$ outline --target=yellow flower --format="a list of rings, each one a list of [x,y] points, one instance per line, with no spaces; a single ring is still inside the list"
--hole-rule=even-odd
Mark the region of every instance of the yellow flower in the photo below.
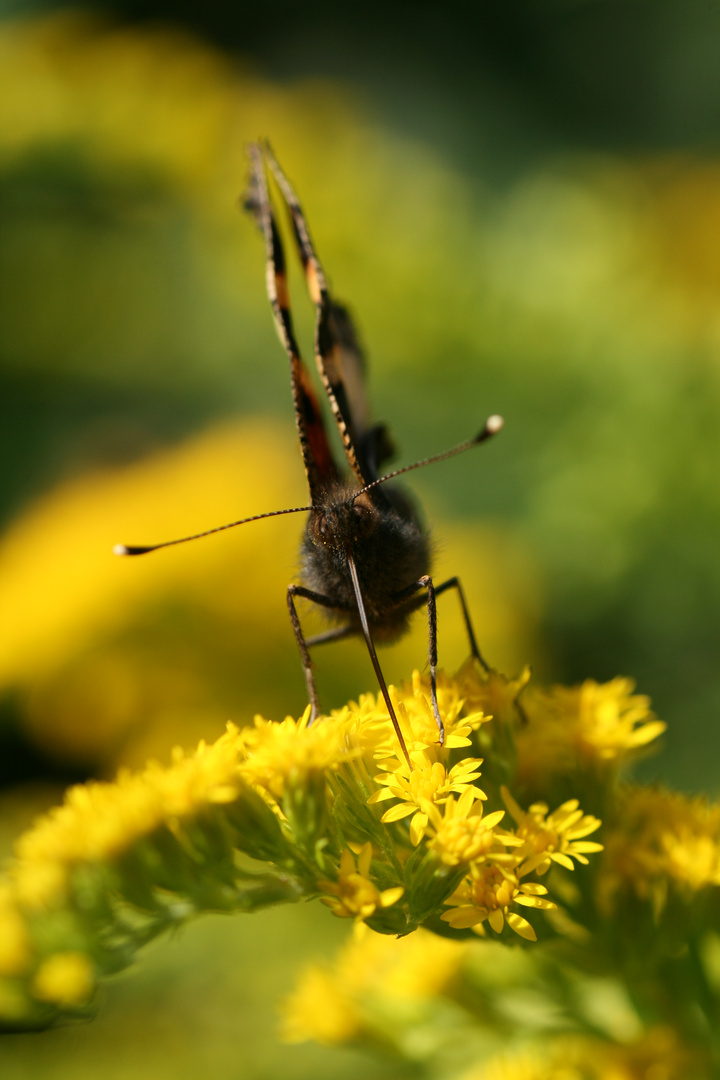
[[[690,797],[656,788],[627,785],[618,792],[617,824],[607,837],[607,850],[599,883],[601,905],[607,909],[612,907],[619,891],[627,887],[640,897],[651,901],[656,915],[663,909],[671,886],[688,900],[701,889],[720,885],[720,804],[709,802],[705,797]]]
[[[349,1042],[358,1032],[360,1025],[358,1011],[344,985],[335,978],[332,973],[317,965],[310,965],[302,974],[294,991],[283,1003],[282,1038],[291,1043],[313,1040],[325,1046]]]
[[[384,747],[386,753],[391,753],[397,741],[384,701],[380,694],[365,693],[359,696],[358,702],[351,702],[339,709],[331,711],[330,717],[342,725],[349,745],[358,748],[370,771],[374,771],[375,758],[382,753]],[[394,687],[389,687],[396,706],[396,711],[400,716],[401,727],[405,727],[405,709],[404,702],[398,699]]]
[[[298,721],[290,717],[278,724],[256,717],[254,727],[245,729],[240,735],[247,756],[240,768],[240,773],[247,782],[263,788],[276,799],[281,798],[288,782],[298,782],[312,773],[321,774],[328,770],[336,770],[341,762],[358,755],[360,751],[347,745],[344,723],[334,717],[324,718],[310,725],[310,706]]]
[[[62,1006],[70,1007],[85,1004],[92,995],[94,988],[94,973],[92,963],[86,955],[76,952],[66,952],[53,954],[38,969],[33,982],[33,993],[38,1000]]]
[[[439,670],[437,676],[437,701],[446,732],[441,749],[438,742],[437,724],[430,703],[430,677],[422,676],[416,669],[412,677],[412,696],[409,688],[404,684],[404,703],[414,739],[412,749],[433,750],[437,753],[445,754],[450,750],[470,745],[470,735],[493,718],[478,708],[467,707],[467,700],[463,695],[461,682]]]
[[[700,835],[681,825],[676,832],[665,832],[660,839],[662,852],[669,877],[688,886],[691,891],[696,891],[707,885],[720,885],[720,842],[717,836]]]
[[[431,706],[429,679],[414,671],[411,683],[403,683],[400,688],[390,687],[390,692],[411,757],[414,752],[424,752],[431,761],[446,760],[448,751],[470,745],[472,733],[491,719],[480,710],[468,710],[458,681],[439,670],[437,677],[437,700],[445,731],[444,743],[439,745],[437,724]],[[382,695],[367,695],[361,696],[359,704],[352,702],[342,710],[330,714],[343,720],[351,743],[363,748],[363,752],[382,762],[385,768],[395,768],[394,761],[400,764],[403,759],[398,751],[397,741]]]
[[[185,756],[181,750],[175,751],[173,764],[166,769],[152,762],[139,774],[121,770],[115,783],[94,782],[69,788],[64,804],[50,812],[18,840],[16,847],[17,860],[12,869],[12,879],[18,896],[28,905],[41,906],[59,898],[70,869],[77,864],[110,860],[125,851],[139,838],[148,835],[162,823],[172,827],[174,822],[200,813],[205,807],[229,802],[237,798],[241,785],[238,773],[239,734],[232,728],[211,746],[201,743],[194,755]]]
[[[521,696],[530,680],[531,673],[529,667],[525,667],[517,678],[511,679],[494,670],[484,672],[478,671],[478,665],[469,660],[461,668],[456,677],[467,708],[480,710],[500,723],[514,725],[522,711]]]
[[[61,853],[56,857],[49,853],[45,857],[39,853],[30,857],[24,857],[12,867],[12,881],[13,891],[19,905],[28,909],[48,907],[60,907],[65,901],[69,868],[69,864],[65,862]]]
[[[649,744],[665,731],[667,725],[653,717],[648,696],[633,694],[635,684],[631,679],[618,677],[603,685],[589,679],[579,686],[569,688],[557,686],[548,691],[530,688],[523,698],[523,705],[529,722],[517,730],[517,744],[520,775],[525,778],[545,777],[551,772],[562,771],[569,772],[578,764],[618,764],[629,754]]]
[[[440,858],[445,865],[454,866],[483,857],[497,847],[498,841],[494,828],[504,816],[505,811],[497,811],[482,817],[482,804],[475,800],[472,788],[467,788],[457,801],[453,796],[445,801],[442,816],[436,806],[426,803],[425,810],[430,826],[432,837],[428,845]]]
[[[485,800],[486,794],[472,783],[479,777],[482,759],[466,758],[451,768],[449,773],[441,762],[431,760],[426,750],[416,750],[411,753],[412,770],[404,759],[392,758],[382,763],[390,772],[380,774],[373,778],[381,787],[367,800],[370,805],[396,797],[402,801],[383,813],[381,821],[386,824],[413,815],[410,825],[411,842],[417,846],[425,834],[429,819],[423,804],[434,804],[447,802],[453,792],[461,794],[469,790],[475,799]]]
[[[510,906],[515,904],[547,910],[556,909],[556,904],[543,898],[548,892],[544,886],[530,882],[521,883],[517,873],[499,865],[473,863],[470,868],[470,874],[447,902],[454,910],[443,913],[441,919],[457,929],[472,928],[476,933],[484,934],[483,923],[487,920],[496,933],[501,933],[505,922],[518,934],[525,939],[535,941],[537,936],[530,923],[518,914],[509,910]]]
[[[340,950],[333,964],[333,970],[338,986],[342,986],[355,995],[377,994],[385,998],[430,999],[437,995],[456,974],[467,950],[465,943],[448,940],[422,929],[400,938],[374,932],[364,923],[357,923],[349,940]]]
[[[467,943],[451,941],[421,929],[410,935],[399,938],[373,932],[363,923],[357,923],[349,940],[339,951],[332,964],[310,964],[300,977],[296,987],[283,1005],[283,1037],[290,1042],[311,1039],[321,1043],[346,1042],[365,1033],[372,1037],[375,1018],[380,1015],[385,1026],[392,1026],[394,1016],[401,1023],[407,1015],[407,1003],[434,1002],[458,974],[468,948]]]
[[[534,803],[525,813],[520,807],[504,785],[501,790],[503,801],[517,824],[513,834],[523,842],[514,853],[516,859],[524,861],[518,867],[519,877],[534,871],[543,875],[554,862],[570,870],[574,869],[572,858],[583,864],[588,865],[587,854],[603,850],[603,845],[582,839],[598,829],[601,824],[600,820],[590,815],[583,815],[577,800],[569,800],[551,813],[545,803]]]
[[[340,967],[340,971],[347,972],[350,966],[365,964],[365,991],[375,992],[379,990],[385,999],[418,1000],[431,1000],[446,989],[457,974],[468,949],[464,943],[445,939],[422,929],[401,939],[377,934],[364,927],[368,932],[358,948],[348,953]],[[369,968],[372,963],[374,969],[371,981]]]
[[[352,852],[347,848],[342,853],[337,881],[322,880],[318,882],[318,887],[326,894],[321,899],[337,917],[350,917],[360,921],[367,919],[379,908],[390,907],[400,899],[404,892],[404,887],[394,887],[379,891],[369,877],[372,855],[372,846],[368,841],[361,849],[357,859],[357,866]]]

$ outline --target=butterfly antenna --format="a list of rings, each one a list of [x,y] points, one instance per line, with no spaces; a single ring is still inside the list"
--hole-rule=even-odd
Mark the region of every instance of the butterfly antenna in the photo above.
[[[395,470],[366,485],[352,495],[352,501],[369,490],[382,484],[400,475],[419,468],[450,458],[486,441],[500,431],[504,425],[504,420],[501,416],[494,414],[487,419],[483,428],[478,435],[446,451]]]
[[[252,516],[220,526],[189,536],[148,546],[131,546],[118,543],[113,549],[114,554],[120,556],[145,554],[165,547],[172,546],[198,539],[247,523],[275,516],[293,513],[312,511],[312,506],[299,507],[273,511]]]

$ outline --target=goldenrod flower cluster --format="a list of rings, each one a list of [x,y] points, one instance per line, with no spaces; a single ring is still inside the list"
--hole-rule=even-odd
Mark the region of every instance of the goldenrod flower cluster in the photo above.
[[[362,925],[331,963],[312,963],[301,974],[295,989],[284,1002],[282,1035],[289,1043],[311,1038],[324,1045],[366,1044],[413,1062],[425,1075],[451,1076],[460,1080],[699,1080],[710,1076],[708,1057],[696,1047],[688,1046],[670,1024],[654,1024],[644,1031],[628,1003],[604,995],[601,980],[567,983],[562,988],[569,991],[565,1018],[560,1015],[556,1001],[538,1001],[537,991],[563,980],[563,970],[548,957],[537,963],[538,949],[520,955],[497,944],[474,949],[468,943],[442,939],[423,930],[397,941],[373,933]],[[603,1022],[589,1014],[588,1004],[594,998],[602,1002]]]
[[[0,888],[0,1018],[9,1027],[45,1026],[60,1016],[92,1012],[98,980],[126,966],[145,941],[203,911],[252,912],[272,904],[317,898],[336,916],[354,921],[355,934],[334,965],[310,967],[285,1005],[285,1036],[329,1043],[366,1042],[412,1058],[440,1054],[449,1042],[475,1047],[482,1033],[481,1065],[466,1057],[455,1073],[471,1080],[497,1077],[705,1076],[710,1050],[696,1049],[698,1016],[712,1029],[713,952],[707,936],[720,931],[720,807],[621,781],[620,768],[663,730],[628,680],[548,690],[531,689],[527,672],[513,681],[468,661],[453,679],[438,673],[438,701],[446,736],[440,744],[427,681],[416,672],[410,683],[391,691],[410,761],[398,743],[382,698],[368,694],[312,724],[308,713],[276,723],[260,718],[187,755],[177,749],[169,766],[152,763],[139,773],[122,771],[115,782],[80,785],[17,842],[15,858]],[[675,999],[663,983],[680,978],[689,996],[686,1008],[665,1007]],[[528,987],[542,987],[542,1006],[526,1020]],[[587,1002],[609,999],[596,1015]]]
[[[720,890],[720,805],[711,803],[704,797],[688,797],[653,787],[628,784],[619,790],[615,807],[616,825],[610,836],[597,898],[599,910],[610,925],[624,912],[622,939],[627,939],[626,947],[632,955],[637,947],[638,918],[649,909],[657,932],[666,940],[675,940],[677,948],[684,949],[688,940],[696,940],[719,926],[718,897]]]
[[[139,773],[121,772],[114,783],[92,783],[70,789],[64,803],[18,840],[15,859],[0,893],[0,1014],[8,1023],[45,1025],[61,1012],[90,1008],[97,979],[125,966],[142,943],[200,910],[249,911],[274,903],[319,896],[335,915],[366,924],[383,935],[406,935],[423,926],[445,936],[506,935],[506,927],[524,939],[536,940],[537,928],[521,911],[552,912],[558,907],[550,889],[551,867],[569,870],[602,847],[588,837],[601,823],[571,800],[553,808],[536,802],[523,809],[520,792],[510,793],[512,732],[525,721],[516,699],[524,680],[513,683],[467,663],[455,679],[439,675],[438,700],[447,733],[441,746],[425,680],[416,673],[412,683],[392,692],[409,753],[409,765],[395,735],[383,700],[369,694],[311,725],[309,715],[275,724],[259,717],[246,729],[231,725],[220,739],[188,756],[178,749],[168,767],[152,763]],[[487,706],[493,701],[500,707],[494,718]]]
[[[589,679],[577,687],[556,686],[549,690],[531,687],[523,697],[523,705],[527,718],[532,720],[517,733],[517,745],[520,775],[529,787],[539,786],[543,791],[551,777],[557,782],[563,777],[585,775],[589,781],[593,776],[604,783],[607,775],[614,776],[629,758],[633,758],[665,731],[666,725],[651,714],[649,697],[634,693],[634,682],[627,678],[616,678],[604,685]]]
[[[300,975],[297,986],[284,1003],[282,1033],[288,1042],[300,1042],[310,1038],[327,1045],[364,1041],[398,1049],[407,1038],[408,1026],[415,1030],[426,1024],[432,1013],[437,1011],[443,995],[450,994],[460,978],[468,949],[467,943],[449,940],[422,929],[411,935],[396,939],[370,931],[365,923],[357,923],[351,936],[332,963],[311,963]]]
[[[720,805],[625,781],[622,770],[665,730],[629,679],[540,690],[529,685],[527,672],[514,681],[492,672],[485,679],[468,666],[442,688],[464,703],[454,716],[469,741],[467,756],[446,761],[435,745],[414,746],[410,771],[397,752],[384,762],[369,803],[384,808],[383,823],[406,826],[406,843],[416,846],[405,867],[433,858],[458,880],[414,936],[397,942],[362,929],[332,964],[312,965],[283,1006],[286,1039],[371,1045],[414,1062],[428,1075],[477,1080],[712,1080],[720,1071]],[[537,938],[540,944],[522,951],[505,947]],[[472,933],[482,936],[483,944],[470,947]],[[408,902],[405,894],[389,911]]]

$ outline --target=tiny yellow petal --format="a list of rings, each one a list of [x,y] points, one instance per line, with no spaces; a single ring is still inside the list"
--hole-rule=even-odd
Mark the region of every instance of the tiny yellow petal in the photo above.
[[[374,792],[367,801],[369,806],[398,796],[393,791],[386,787],[384,787]]]
[[[504,918],[502,910],[497,908],[489,912],[488,921],[493,930],[498,934],[502,931],[504,923]]]
[[[382,823],[389,823],[400,820],[416,812],[417,808],[414,804],[401,803],[392,807],[384,813],[381,819]]]
[[[418,811],[413,818],[410,828],[410,839],[412,844],[416,846],[420,843],[424,835],[428,825],[428,815]]]
[[[531,941],[536,941],[537,937],[535,932],[529,922],[516,913],[510,913],[507,917],[508,925],[520,936]]]
[[[363,877],[367,878],[370,870],[372,855],[372,844],[368,841],[363,847],[358,855],[358,862],[357,860],[358,871]]]
[[[555,862],[570,870],[574,870],[574,863],[568,856],[560,852],[555,852],[550,854],[550,858]]]
[[[535,896],[527,896],[520,894],[515,897],[515,902],[522,905],[542,910],[555,910],[558,906],[553,902],[543,898]]]
[[[496,811],[482,817],[483,825],[488,829],[491,829],[502,820],[505,815],[506,811]]]
[[[470,906],[464,906],[445,912],[441,916],[441,920],[450,923],[454,928],[461,929],[466,929],[474,926],[482,922],[485,917],[477,908]]]
[[[391,906],[397,902],[401,898],[405,891],[403,887],[398,886],[384,890],[380,894],[380,906],[384,908]]]
[[[546,895],[548,891],[546,887],[537,883],[529,882],[522,885],[523,892],[528,895]]]

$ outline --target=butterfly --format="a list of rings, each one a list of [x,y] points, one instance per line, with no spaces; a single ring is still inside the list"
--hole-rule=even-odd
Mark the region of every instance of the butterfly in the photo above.
[[[478,648],[462,586],[456,576],[436,585],[431,576],[431,549],[429,535],[412,502],[400,488],[387,482],[406,472],[453,456],[489,439],[503,427],[503,418],[492,414],[476,436],[440,454],[382,475],[381,467],[395,452],[385,424],[371,424],[365,393],[365,360],[348,310],[332,298],[298,198],[267,143],[250,145],[250,182],[243,204],[259,226],[265,245],[267,290],[275,325],[289,361],[295,419],[309,491],[310,505],[263,513],[184,538],[150,546],[117,545],[116,554],[136,555],[181,543],[256,520],[288,513],[309,513],[301,547],[301,583],[287,586],[287,604],[303,667],[311,711],[310,723],[318,717],[320,708],[310,649],[355,635],[364,638],[377,680],[404,757],[411,766],[409,753],[376,652],[375,642],[390,643],[406,633],[412,613],[425,606],[428,615],[431,704],[441,744],[445,736],[437,700],[437,596],[453,588],[458,595],[472,653],[485,671],[489,670]],[[314,348],[317,370],[337,431],[345,459],[341,468],[334,454],[318,397],[299,350],[290,307],[284,248],[268,183],[268,169],[285,204],[310,297],[316,309]],[[306,639],[295,602],[300,598],[319,606],[334,624],[327,632]]]

